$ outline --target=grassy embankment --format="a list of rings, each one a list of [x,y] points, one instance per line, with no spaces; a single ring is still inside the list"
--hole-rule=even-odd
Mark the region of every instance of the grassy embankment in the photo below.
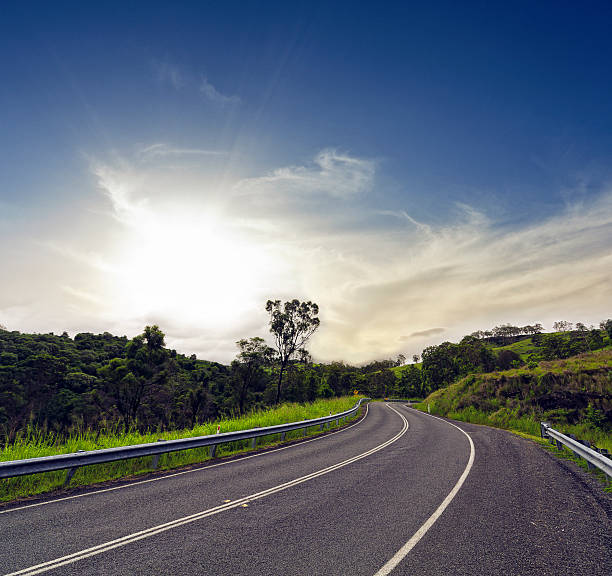
[[[540,421],[548,421],[562,433],[570,433],[612,452],[612,436],[609,423],[605,418],[612,410],[612,349],[608,348],[562,360],[544,361],[531,368],[523,367],[504,371],[482,374],[472,374],[449,386],[433,393],[416,407],[426,412],[428,405],[432,413],[457,420],[503,428],[540,442]],[[523,353],[531,353],[528,349],[529,343],[517,342],[527,349]],[[564,457],[573,458],[565,451]]]
[[[43,435],[33,429],[19,436],[14,443],[5,445],[0,454],[0,461],[17,460],[51,455],[154,442],[160,439],[168,440],[216,434],[217,425],[221,425],[221,433],[275,425],[320,417],[345,411],[354,405],[358,399],[354,396],[315,401],[309,404],[284,404],[276,408],[251,413],[244,416],[199,425],[192,429],[143,434],[136,431],[126,433],[114,432],[103,433],[98,436],[93,432],[87,431],[59,441],[52,435]],[[151,457],[146,457],[78,468],[69,486],[82,486],[119,478],[135,476],[151,472]],[[0,480],[0,501],[9,501],[18,498],[47,492],[61,488],[66,476],[66,470]],[[209,459],[208,447],[170,453],[160,456],[158,470],[164,470],[201,462]],[[217,446],[216,458],[251,449],[251,439]],[[258,445],[272,445],[280,441],[279,434],[258,438]],[[302,437],[302,430],[287,433],[286,440]],[[319,433],[319,427],[308,429],[310,435]],[[333,421],[331,427],[337,427]]]

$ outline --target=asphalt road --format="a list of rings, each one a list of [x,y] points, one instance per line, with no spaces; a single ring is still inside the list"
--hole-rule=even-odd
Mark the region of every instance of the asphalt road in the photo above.
[[[272,451],[128,485],[109,491],[79,493],[74,497],[0,510],[0,574],[171,575],[384,575],[563,575],[568,574],[612,575],[611,500],[589,476],[571,464],[559,460],[532,443],[502,431],[429,417],[401,405],[374,403],[363,420],[341,431]]]

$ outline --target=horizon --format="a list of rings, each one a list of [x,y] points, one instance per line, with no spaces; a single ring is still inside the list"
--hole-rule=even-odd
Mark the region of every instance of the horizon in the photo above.
[[[23,333],[112,333],[133,337],[155,323],[165,332],[168,347],[209,360],[230,363],[240,338],[268,337],[267,299],[310,300],[319,304],[321,326],[308,345],[315,360],[353,363],[420,353],[427,346],[504,323],[524,325],[536,319],[547,327],[562,319],[596,325],[612,315],[612,108],[609,103],[612,5],[596,1],[583,5],[547,1],[491,7],[472,2],[399,3],[355,5],[348,3],[246,3],[239,9],[186,2],[178,6],[108,3],[103,9],[74,2],[4,7],[0,41],[3,70],[0,199],[0,324]]]

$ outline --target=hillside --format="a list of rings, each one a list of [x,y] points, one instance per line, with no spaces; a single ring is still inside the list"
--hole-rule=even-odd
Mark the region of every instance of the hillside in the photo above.
[[[608,348],[592,352],[580,354],[569,358],[550,361],[542,361],[534,365],[489,373],[471,374],[452,384],[429,395],[423,404],[428,404],[433,413],[464,419],[470,414],[485,416],[485,420],[496,425],[506,425],[514,420],[525,418],[535,421],[545,420],[560,425],[573,425],[582,424],[594,429],[604,431],[612,428],[612,349]]]

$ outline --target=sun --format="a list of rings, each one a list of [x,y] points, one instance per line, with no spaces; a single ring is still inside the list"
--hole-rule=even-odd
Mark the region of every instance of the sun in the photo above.
[[[272,269],[274,256],[264,244],[259,244],[220,210],[196,205],[146,207],[133,211],[117,249],[116,260],[116,281],[114,287],[114,308],[125,318],[168,318],[174,323],[199,325],[205,328],[230,328],[256,306],[261,307],[261,299]]]

